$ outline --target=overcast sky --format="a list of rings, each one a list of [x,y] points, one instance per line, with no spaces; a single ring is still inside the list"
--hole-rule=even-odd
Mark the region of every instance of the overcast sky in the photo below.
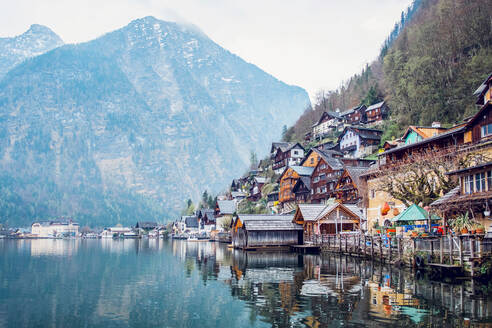
[[[0,0],[0,37],[20,35],[33,23],[45,25],[51,28],[67,43],[87,41],[128,24],[131,20],[150,15],[160,19],[193,23],[220,45],[287,83],[301,86],[309,92],[312,98],[318,89],[335,89],[345,80],[362,69],[364,65],[377,57],[382,43],[400,17],[401,11],[406,9],[412,0],[182,0]]]

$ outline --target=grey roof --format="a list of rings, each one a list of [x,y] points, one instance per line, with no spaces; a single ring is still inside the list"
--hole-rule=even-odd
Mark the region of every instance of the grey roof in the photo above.
[[[492,73],[491,72],[488,76],[477,89],[473,94],[475,96],[479,95],[480,94],[484,91],[487,86],[487,84],[488,80],[492,77]]]
[[[213,210],[215,209],[203,209],[201,210],[200,211],[200,217],[204,217],[206,214],[210,214],[211,213],[213,215],[215,211]]]
[[[311,178],[309,177],[302,176],[296,183],[293,188],[292,191],[295,193],[297,190],[297,186],[301,184],[301,183],[305,185],[308,191],[309,190],[310,192],[311,188]]]
[[[457,186],[447,193],[441,197],[430,204],[431,207],[439,206],[446,203],[451,199],[459,195],[460,191],[460,186]]]
[[[315,151],[319,154],[324,161],[334,170],[339,170],[343,169],[344,166],[342,162],[338,159],[333,157],[333,155],[342,155],[341,153],[336,151],[330,150],[319,150],[317,149],[313,151]]]
[[[303,230],[302,225],[297,224],[290,221],[284,220],[255,220],[253,221],[245,221],[244,226],[245,230],[252,231],[266,231],[264,230],[273,231],[280,231],[299,230]]]
[[[235,201],[231,200],[218,200],[217,202],[221,214],[233,214],[236,210],[236,205]]]
[[[358,186],[359,186],[359,179],[362,174],[368,170],[368,167],[361,167],[351,166],[347,166],[346,169],[351,177],[353,182]]]
[[[185,218],[185,222],[187,229],[188,227],[193,228],[198,228],[198,218],[195,216],[188,216],[186,217]]]
[[[136,223],[136,227],[143,229],[153,229],[157,227],[159,225],[155,222],[147,221],[139,221]]]
[[[291,149],[297,145],[299,143],[291,142],[273,142],[272,144],[272,148],[276,148],[274,149],[281,148],[279,149],[283,152],[285,152]],[[299,145],[301,148],[303,147]]]
[[[295,166],[291,166],[289,167],[295,171],[295,172],[301,176],[311,176],[312,173],[314,169],[313,167]]]
[[[265,177],[260,177],[258,176],[253,179],[258,183],[263,184],[265,184],[266,183],[268,179]]]
[[[234,198],[241,197],[246,197],[247,195],[247,194],[243,192],[239,192],[240,191],[236,192],[231,192],[231,196]]]
[[[293,218],[293,215],[289,214],[290,215],[283,215],[263,214],[237,214],[238,218],[243,222],[250,221],[254,221],[271,220],[278,221],[280,220],[287,221],[291,222]]]
[[[206,212],[204,216],[203,217],[203,218],[207,218],[210,221],[215,222],[215,218],[214,211],[210,212]]]
[[[412,148],[416,146],[428,143],[437,140],[447,137],[454,134],[462,132],[465,128],[465,126],[462,126],[454,129],[452,128],[447,131],[428,138],[424,139],[420,141],[408,144],[404,144],[391,149],[384,152],[380,155],[384,155],[396,152],[402,150]]]
[[[322,204],[298,204],[298,208],[302,215],[305,221],[314,221],[318,215],[322,212],[326,205]]]
[[[370,106],[366,109],[366,113],[368,111],[382,107],[384,105],[385,101],[381,101],[381,102],[374,104]]]

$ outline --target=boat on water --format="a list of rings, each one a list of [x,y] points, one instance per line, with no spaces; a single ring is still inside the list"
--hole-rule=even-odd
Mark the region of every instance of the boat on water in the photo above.
[[[139,238],[139,236],[136,232],[130,231],[132,232],[127,232],[123,233],[123,238],[126,239],[135,238]]]

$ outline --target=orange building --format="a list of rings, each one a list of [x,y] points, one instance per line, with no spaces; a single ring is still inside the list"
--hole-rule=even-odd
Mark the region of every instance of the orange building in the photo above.
[[[292,166],[285,169],[280,178],[279,200],[283,207],[285,209],[291,205],[295,204],[295,195],[292,190],[301,176],[306,177],[310,177],[314,169],[313,167],[301,166]]]

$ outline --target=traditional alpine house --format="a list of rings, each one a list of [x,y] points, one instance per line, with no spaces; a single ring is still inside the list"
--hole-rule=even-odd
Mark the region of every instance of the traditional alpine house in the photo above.
[[[344,170],[337,183],[335,190],[336,199],[340,202],[344,204],[358,204],[362,197],[359,193],[359,188],[361,185],[360,175],[367,170],[367,168],[361,167],[355,167],[347,166]]]
[[[203,230],[209,232],[213,230],[215,230],[215,216],[214,214],[215,210],[213,209],[200,209],[198,213],[198,219],[200,227],[200,230]]]
[[[343,233],[360,231],[361,225],[363,221],[363,214],[357,206],[341,204],[337,202],[329,204],[299,204],[294,215],[293,222],[302,226],[304,235],[303,237],[304,243],[312,243],[317,241],[321,241],[323,236],[339,234]]]
[[[370,106],[366,109],[365,110],[366,118],[366,122],[367,124],[380,123],[386,118],[389,111],[388,107],[385,101],[384,101],[377,103]]]
[[[273,169],[276,174],[280,174],[284,171],[286,167],[299,165],[304,157],[304,148],[298,143],[292,143],[278,142],[276,143],[272,143],[271,154],[273,161],[274,159]]]
[[[248,200],[253,201],[258,201],[261,197],[262,196],[261,191],[268,179],[266,177],[262,177],[256,176],[258,177],[254,177],[253,182],[250,188],[249,193]]]
[[[224,230],[223,226],[228,222],[232,222],[233,215],[236,211],[236,207],[237,205],[236,201],[232,200],[217,200],[214,214],[216,222],[216,230]]]
[[[269,215],[247,214],[238,214],[232,225],[232,243],[234,247],[245,249],[254,249],[266,247],[278,247],[283,246],[298,245],[303,243],[302,236],[302,226],[292,222],[294,215]]]
[[[279,200],[282,205],[284,212],[294,209],[295,201],[295,194],[293,193],[293,189],[297,182],[300,177],[310,177],[314,169],[313,167],[299,166],[292,166],[285,169],[279,179],[280,188],[279,193]]]
[[[343,127],[343,120],[340,116],[339,109],[338,112],[323,112],[319,120],[314,124],[313,123],[312,129],[311,138],[315,140],[320,140],[324,138],[328,133],[335,131],[339,129],[339,127]]]
[[[401,139],[404,144],[410,144],[421,141],[428,138],[435,136],[444,132],[448,129],[443,128],[439,122],[433,122],[431,126],[409,126],[404,134]]]
[[[447,173],[448,176],[454,177],[459,181],[459,185],[442,197],[432,203],[430,206],[441,214],[442,217],[447,218],[468,212],[474,219],[482,224],[488,229],[491,224],[492,192],[492,161]]]
[[[340,117],[345,120],[345,122],[351,125],[357,125],[361,124],[366,123],[366,113],[365,111],[367,107],[364,105],[360,105],[362,106],[357,106],[340,113]]]
[[[306,176],[303,176],[298,179],[292,191],[293,192],[295,196],[295,200],[297,204],[304,203],[310,203],[311,199],[311,178]]]
[[[344,166],[339,157],[333,157],[332,153],[317,150],[313,150],[319,154],[319,160],[311,176],[311,203],[315,203],[317,204],[324,203],[334,195],[334,191],[338,180],[342,174]]]
[[[371,154],[378,150],[378,148],[381,138],[382,134],[381,130],[358,127],[350,126],[345,128],[340,136],[339,135],[338,141],[340,145],[340,150],[345,156],[350,157],[357,158],[366,156]]]

